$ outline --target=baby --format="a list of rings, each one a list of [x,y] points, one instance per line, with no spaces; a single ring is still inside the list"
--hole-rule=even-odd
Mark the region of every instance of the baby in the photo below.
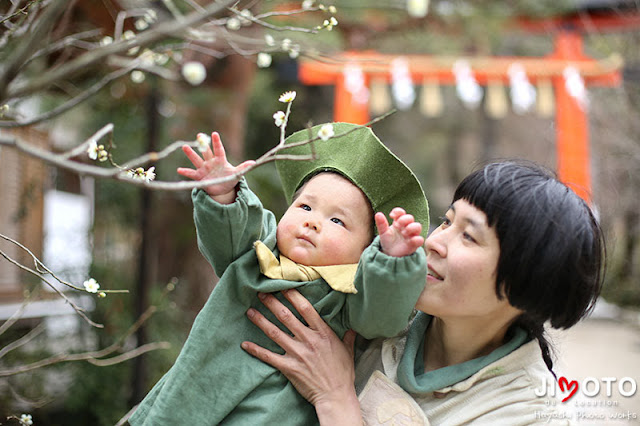
[[[411,171],[381,143],[369,128],[343,123],[333,123],[337,137],[315,143],[316,161],[280,161],[276,163],[290,205],[277,225],[273,213],[265,209],[243,180],[232,180],[193,191],[194,214],[200,250],[211,263],[220,280],[196,320],[185,344],[173,367],[161,378],[130,419],[131,425],[218,424],[317,424],[314,407],[303,399],[281,373],[247,354],[239,347],[242,341],[249,340],[283,353],[246,318],[246,311],[253,306],[273,321],[278,322],[259,302],[258,294],[295,288],[305,295],[332,328],[341,336],[350,328],[367,338],[393,336],[406,327],[415,303],[425,284],[426,262],[422,246],[428,222],[428,207],[421,186]],[[196,169],[179,168],[178,173],[190,179],[199,180],[229,176],[253,164],[249,160],[235,167],[228,162],[218,133],[212,133],[212,150],[207,149],[201,157],[188,146],[182,148]],[[291,146],[283,153],[296,155],[310,153],[309,145]],[[292,134],[285,143],[294,145],[310,135],[307,130]],[[390,226],[384,213],[388,213],[393,222]]]

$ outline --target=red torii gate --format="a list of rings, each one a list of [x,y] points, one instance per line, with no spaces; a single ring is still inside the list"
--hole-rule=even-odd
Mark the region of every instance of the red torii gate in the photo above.
[[[407,60],[411,77],[414,82],[421,82],[427,78],[435,80],[442,84],[456,84],[452,65],[461,58],[467,61],[478,83],[485,85],[491,81],[509,82],[508,70],[511,65],[516,63],[522,66],[531,82],[535,84],[539,80],[551,80],[555,92],[557,169],[559,179],[571,186],[584,200],[591,201],[590,157],[587,115],[577,100],[568,93],[563,72],[568,66],[576,69],[584,80],[585,85],[620,85],[622,61],[619,57],[599,62],[583,54],[583,44],[581,36],[573,31],[561,31],[556,34],[554,52],[544,57],[454,57],[380,54],[373,52],[346,52],[334,57],[335,63],[300,60],[298,73],[301,83],[309,85],[335,85],[334,104],[334,120],[362,124],[370,121],[368,105],[356,102],[345,86],[344,66],[356,64],[361,68],[367,87],[372,79],[391,81],[391,64],[394,59],[401,57]]]

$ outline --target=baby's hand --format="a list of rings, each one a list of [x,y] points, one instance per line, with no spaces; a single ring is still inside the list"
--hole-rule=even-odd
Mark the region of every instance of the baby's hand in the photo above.
[[[420,234],[422,230],[422,225],[414,220],[413,216],[405,212],[402,208],[396,207],[391,211],[390,216],[393,220],[393,224],[389,225],[385,215],[380,212],[376,213],[375,220],[379,235],[383,253],[396,257],[403,257],[414,253],[418,248],[424,244],[424,239]]]
[[[202,180],[226,177],[242,171],[248,167],[254,165],[256,161],[250,160],[246,161],[235,167],[227,161],[225,151],[218,133],[214,132],[212,135],[212,143],[213,153],[209,146],[203,154],[204,159],[199,156],[190,146],[186,145],[182,146],[183,151],[195,167],[195,169],[181,167],[177,169],[177,173],[190,179],[197,180]],[[217,184],[214,184],[203,188],[213,199],[223,204],[231,204],[235,199],[235,188],[239,179],[234,179]]]

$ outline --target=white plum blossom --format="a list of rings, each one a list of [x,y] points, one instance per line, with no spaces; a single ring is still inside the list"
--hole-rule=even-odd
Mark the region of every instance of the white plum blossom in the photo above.
[[[144,16],[144,19],[150,24],[156,21],[157,19],[157,14],[155,10],[153,9],[148,9]]]
[[[208,148],[211,142],[211,137],[207,135],[204,133],[198,133],[196,139],[196,140],[198,144],[198,148],[199,152],[204,153]]]
[[[429,0],[407,0],[407,9],[408,13],[411,17],[420,18],[427,16],[429,5]]]
[[[332,16],[329,20],[324,20],[323,25],[323,27],[327,29],[328,31],[332,31],[333,27],[338,25],[338,22],[336,18]]]
[[[189,61],[184,64],[182,68],[182,74],[186,81],[191,85],[196,86],[200,84],[205,80],[206,76],[206,70],[203,64],[199,62],[193,61]]]
[[[279,101],[285,103],[292,103],[296,96],[296,92],[294,91],[288,91],[284,93],[279,97]]]
[[[296,44],[291,47],[289,51],[289,57],[293,59],[297,58],[299,56],[300,50],[300,46]]]
[[[123,33],[122,38],[122,39],[127,40],[133,40],[136,36],[135,32],[131,31],[132,30],[128,30]],[[137,54],[140,48],[139,46],[135,46],[128,50],[128,55],[133,55]]]
[[[22,414],[19,420],[20,424],[23,426],[29,426],[33,425],[32,416],[29,414]]]
[[[314,0],[304,0],[302,3],[302,9],[307,10],[311,9],[314,5]]]
[[[142,177],[147,183],[152,181],[154,180],[156,176],[155,171],[155,167],[150,167],[145,173],[144,171],[144,176]]]
[[[141,65],[146,67],[150,67],[154,65],[154,52],[147,48],[145,48],[138,58],[141,63]]]
[[[90,159],[94,160],[98,160],[102,162],[106,161],[108,158],[108,154],[104,147],[101,143],[99,146],[95,140],[91,140],[88,147],[87,152]]]
[[[253,15],[249,9],[245,9],[241,11],[239,16],[238,17],[242,25],[246,26],[251,24],[252,23]]]
[[[167,54],[154,52],[153,55],[154,63],[157,65],[162,66],[167,64],[168,63],[170,58]]]
[[[270,54],[262,52],[257,55],[257,63],[258,67],[263,68],[267,68],[271,65],[272,61],[272,58]]]
[[[95,160],[98,158],[98,153],[99,151],[97,143],[95,140],[91,140],[88,147],[87,152],[90,159]]]
[[[106,36],[101,39],[100,44],[101,46],[105,46],[110,44],[113,43],[113,38],[109,36]]]
[[[265,37],[265,42],[267,45],[268,46],[275,46],[275,41],[274,37],[269,34],[266,34]]]
[[[272,115],[275,121],[275,125],[278,127],[280,127],[284,124],[285,118],[285,113],[282,111],[278,111]]]
[[[145,80],[146,76],[145,76],[144,72],[143,72],[139,70],[136,70],[132,71],[130,76],[132,81],[137,84],[141,83]]]
[[[106,293],[104,292],[99,292],[98,295],[98,297],[103,298],[107,297],[106,296]]]
[[[235,17],[232,17],[227,20],[226,26],[228,30],[233,31],[239,30],[241,27],[241,20]]]
[[[290,49],[292,43],[290,39],[286,38],[282,40],[281,45],[282,50],[287,51]]]
[[[142,180],[148,183],[155,179],[156,175],[154,171],[156,167],[152,167],[145,171],[143,167],[139,167],[135,169],[131,169],[127,171],[127,177],[134,179]]]
[[[318,132],[318,136],[321,140],[326,141],[330,138],[334,136],[334,129],[332,124],[326,124],[322,126],[321,127]]]
[[[139,31],[141,31],[146,29],[149,27],[149,23],[144,19],[142,18],[135,20],[135,28]]]
[[[85,280],[83,284],[86,291],[90,293],[97,293],[100,286],[94,278],[90,278],[90,279],[86,281]]]

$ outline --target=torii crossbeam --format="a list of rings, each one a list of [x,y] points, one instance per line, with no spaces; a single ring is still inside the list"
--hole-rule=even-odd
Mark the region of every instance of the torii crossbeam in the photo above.
[[[368,105],[356,102],[345,86],[344,66],[357,64],[363,72],[366,86],[373,80],[391,81],[391,62],[401,56],[407,60],[411,77],[414,82],[421,82],[429,78],[441,84],[456,84],[452,65],[462,58],[468,62],[477,81],[481,84],[496,81],[509,82],[508,69],[514,63],[520,64],[533,84],[542,79],[551,80],[555,92],[557,169],[559,179],[571,186],[584,200],[591,201],[591,184],[588,121],[586,112],[576,99],[568,93],[563,72],[568,66],[576,69],[582,77],[585,85],[600,85],[611,86],[620,84],[622,60],[616,57],[598,61],[584,55],[582,39],[578,33],[570,31],[561,31],[556,35],[554,52],[544,57],[453,57],[410,55],[391,55],[372,52],[349,52],[338,55],[332,63],[304,60],[300,61],[298,74],[301,82],[308,85],[335,85],[334,104],[334,120],[362,124],[370,121]]]

